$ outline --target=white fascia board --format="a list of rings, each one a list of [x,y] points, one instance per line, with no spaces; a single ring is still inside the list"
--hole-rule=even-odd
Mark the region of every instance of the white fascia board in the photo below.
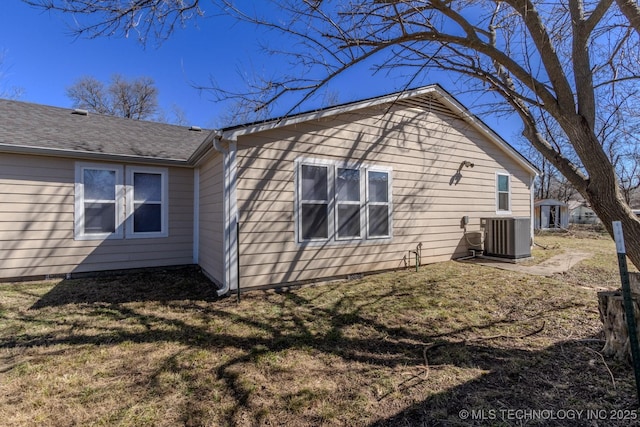
[[[435,90],[441,101],[451,109],[464,120],[475,128],[475,129],[488,138],[504,151],[508,155],[525,169],[529,171],[532,176],[539,176],[539,171],[530,164],[512,147],[490,128],[471,113],[461,104],[446,92]]]
[[[432,85],[405,92],[391,94],[380,97],[335,107],[297,115],[290,117],[286,117],[244,127],[233,128],[223,132],[222,137],[225,140],[231,140],[235,141],[240,136],[264,131],[305,122],[313,120],[318,120],[323,118],[384,104],[422,95],[433,92],[439,92],[436,85]]]

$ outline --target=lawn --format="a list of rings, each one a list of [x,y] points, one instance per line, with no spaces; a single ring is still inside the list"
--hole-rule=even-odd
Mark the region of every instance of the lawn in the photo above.
[[[601,356],[601,327],[597,309],[596,288],[618,286],[615,246],[610,238],[596,235],[539,235],[536,259],[578,248],[595,254],[563,276],[543,278],[460,262],[448,262],[425,266],[418,272],[405,270],[367,276],[362,279],[301,288],[285,292],[256,291],[243,294],[240,304],[235,298],[216,299],[214,290],[196,271],[188,270],[110,278],[0,284],[0,424],[13,426],[116,425],[122,426],[315,425],[357,426],[410,425],[597,425],[631,425],[629,420],[613,421],[613,416],[633,417],[636,402],[632,368]],[[528,410],[537,410],[538,419],[526,419]]]

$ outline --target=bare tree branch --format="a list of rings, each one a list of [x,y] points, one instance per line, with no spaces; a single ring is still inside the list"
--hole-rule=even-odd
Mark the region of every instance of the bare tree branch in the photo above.
[[[628,20],[631,27],[640,35],[640,8],[635,0],[616,0],[616,3],[622,12]]]
[[[116,36],[129,37],[130,33],[135,33],[140,41],[145,43],[152,37],[160,41],[164,40],[172,34],[176,27],[184,25],[187,21],[203,14],[199,6],[199,0],[129,0],[125,2],[121,0],[22,0],[27,4],[51,11],[63,12],[72,15],[77,25],[72,29],[72,33],[79,36],[87,36],[92,38],[105,36],[109,37]],[[99,16],[98,21],[93,18]]]
[[[640,223],[629,207],[623,189],[635,187],[635,178],[622,182],[622,176],[636,176],[631,148],[638,150],[631,135],[640,131],[639,120],[629,113],[640,110],[635,94],[635,84],[640,75],[640,9],[634,0],[568,0],[564,3],[539,0],[360,0],[325,2],[318,0],[272,0],[278,13],[261,17],[249,14],[230,0],[212,0],[212,10],[223,11],[239,20],[274,31],[280,38],[278,47],[269,52],[286,60],[287,67],[270,77],[250,81],[245,92],[214,87],[222,97],[236,97],[259,109],[285,104],[289,112],[300,108],[323,88],[356,67],[371,66],[371,73],[407,71],[405,83],[427,79],[431,70],[445,71],[463,77],[466,90],[492,92],[502,101],[491,110],[514,110],[521,120],[524,135],[550,165],[559,170],[591,205],[611,233],[611,220],[622,220],[630,259],[640,268]],[[70,12],[81,23],[77,33],[91,36],[128,34],[134,30],[144,42],[151,36],[162,40],[170,35],[175,26],[204,13],[198,0],[104,0],[26,0],[47,9]]]

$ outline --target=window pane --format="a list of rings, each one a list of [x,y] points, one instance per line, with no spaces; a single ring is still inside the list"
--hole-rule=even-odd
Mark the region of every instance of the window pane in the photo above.
[[[160,204],[141,204],[135,203],[134,220],[134,232],[162,232],[162,220],[161,211],[162,209]]]
[[[369,236],[389,236],[389,227],[388,206],[384,205],[369,205]]]
[[[84,233],[111,233],[115,232],[115,203],[90,203],[85,204],[84,215]]]
[[[501,192],[508,192],[509,190],[509,177],[506,175],[498,175],[498,191]]]
[[[360,207],[359,205],[338,205],[338,237],[360,237],[360,217],[359,213]]]
[[[369,192],[369,200],[372,202],[388,202],[388,173],[384,172],[369,172],[368,176]]]
[[[115,194],[116,172],[112,170],[88,169],[84,169],[83,175],[84,191],[84,198],[90,200],[115,200]]]
[[[328,238],[328,212],[327,214],[328,204],[303,204],[301,210],[301,227],[302,239],[323,238]]]
[[[162,186],[161,174],[139,173],[134,173],[134,200],[137,202],[152,201],[161,202]]]
[[[346,169],[338,168],[337,185],[337,197],[338,201],[360,201],[360,171],[356,169]]]
[[[316,166],[302,165],[302,191],[301,200],[328,200],[327,184],[328,172],[328,168],[323,166]]]
[[[509,210],[509,194],[507,193],[499,193],[498,196],[498,210]]]

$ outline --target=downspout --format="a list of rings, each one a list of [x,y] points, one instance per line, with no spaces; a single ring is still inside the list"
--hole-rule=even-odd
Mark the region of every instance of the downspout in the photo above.
[[[531,176],[529,189],[530,193],[530,230],[531,236],[530,241],[530,245],[532,248],[535,244],[534,238],[535,236],[535,208],[534,191],[535,181],[537,174]]]
[[[222,288],[217,290],[217,295],[220,296],[226,295],[230,289],[230,284],[228,279],[227,268],[229,261],[229,253],[228,249],[229,243],[228,229],[226,225],[229,214],[229,190],[228,192],[229,178],[226,172],[227,168],[229,150],[224,148],[221,144],[222,138],[222,134],[218,132],[215,133],[213,141],[213,147],[223,155],[223,212],[224,222],[223,245],[223,250],[224,258],[223,265],[225,270],[223,284]]]
[[[199,168],[194,168],[193,185],[194,189],[193,194],[194,200],[193,204],[194,208],[193,223],[193,244],[192,253],[193,257],[192,261],[194,265],[199,265],[199,253],[200,215],[200,194],[199,189],[200,179]]]
[[[238,278],[237,267],[238,258],[237,225],[238,224],[235,189],[236,159],[236,145],[234,141],[228,141],[229,145],[225,148],[222,144],[223,136],[221,132],[216,132],[213,139],[213,145],[216,150],[223,154],[223,174],[224,178],[223,199],[224,227],[223,242],[224,264],[224,274],[223,287],[217,291],[218,296],[227,295],[237,282]]]

